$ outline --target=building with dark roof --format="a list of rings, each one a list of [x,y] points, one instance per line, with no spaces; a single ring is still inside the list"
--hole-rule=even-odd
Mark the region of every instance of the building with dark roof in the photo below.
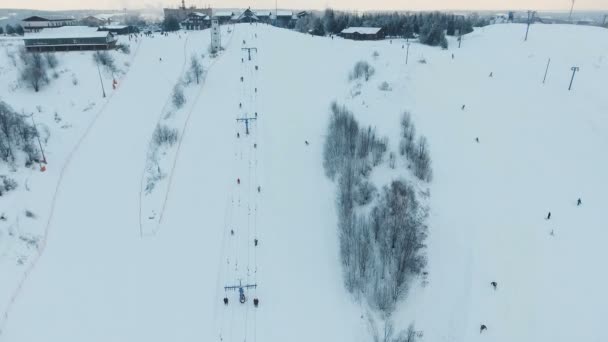
[[[116,39],[113,34],[107,31],[99,31],[95,28],[83,26],[67,26],[59,28],[44,29],[36,33],[29,34],[24,37],[24,41],[26,50],[32,52],[55,51],[70,51],[93,50],[104,50],[111,49],[116,47]]]
[[[66,26],[71,26],[76,24],[76,20],[72,17],[58,16],[32,16],[26,18],[22,20],[22,26],[26,32],[34,32],[39,31],[45,28],[54,28]]]
[[[347,39],[358,40],[377,40],[385,38],[385,34],[383,28],[373,27],[350,27],[343,30],[339,35],[340,36]]]

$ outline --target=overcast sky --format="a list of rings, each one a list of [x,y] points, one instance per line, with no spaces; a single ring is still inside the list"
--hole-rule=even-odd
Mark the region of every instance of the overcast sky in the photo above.
[[[447,9],[480,10],[525,9],[548,10],[569,10],[572,0],[278,0],[278,8],[307,9],[321,9],[329,7],[338,9],[359,10],[436,10]],[[0,0],[0,8],[22,8],[52,10],[81,9],[114,9],[155,7],[159,8],[168,6],[176,7],[182,0],[60,0]],[[275,0],[186,0],[187,5],[222,7],[226,8],[230,7],[275,8]],[[592,9],[608,10],[608,0],[576,0],[575,10],[588,10]]]

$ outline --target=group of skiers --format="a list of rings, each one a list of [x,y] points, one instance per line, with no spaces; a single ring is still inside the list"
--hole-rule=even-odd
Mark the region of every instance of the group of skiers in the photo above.
[[[481,324],[480,327],[480,334],[487,330],[487,326],[485,324]],[[489,284],[494,288],[492,289],[497,290],[498,283],[496,281],[493,281]],[[582,205],[582,199],[580,198],[578,198],[576,202],[577,207]],[[547,220],[550,220],[551,218],[551,214],[550,210],[547,214],[548,215],[544,218]],[[550,235],[554,236],[554,232],[553,229],[550,233]]]

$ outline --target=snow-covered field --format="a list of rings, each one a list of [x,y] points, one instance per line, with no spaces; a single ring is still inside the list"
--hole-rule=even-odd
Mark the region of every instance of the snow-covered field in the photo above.
[[[60,69],[69,69],[39,94],[15,87],[16,73],[5,53],[0,52],[0,98],[19,110],[38,113],[34,117],[51,132],[47,146],[48,171],[0,167],[0,172],[18,180],[20,189],[0,199],[0,213],[6,212],[9,221],[0,221],[0,339],[6,341],[307,341],[371,341],[366,308],[344,291],[339,258],[334,186],[323,174],[322,153],[331,102],[335,100],[351,109],[361,124],[376,126],[379,136],[388,136],[391,150],[398,149],[400,114],[410,111],[419,133],[429,138],[434,174],[429,198],[428,284],[415,283],[395,314],[396,329],[405,329],[412,321],[427,341],[605,341],[608,335],[601,325],[608,314],[608,295],[604,293],[607,231],[605,222],[608,164],[603,157],[608,146],[608,101],[605,95],[608,64],[607,30],[598,28],[554,25],[532,25],[528,42],[523,42],[525,26],[515,24],[490,26],[465,36],[460,50],[454,40],[447,51],[412,43],[407,66],[403,41],[358,42],[309,36],[263,25],[235,25],[222,53],[206,71],[204,85],[189,91],[185,108],[176,118],[176,127],[181,127],[179,149],[167,158],[175,162],[165,187],[156,189],[167,198],[162,221],[151,236],[140,236],[142,178],[151,136],[191,53],[207,53],[209,31],[149,38],[133,43],[131,55],[116,54],[125,73],[105,100],[100,97],[99,80],[90,53],[62,53]],[[360,59],[370,61],[377,73],[359,87],[347,80],[350,70]],[[224,285],[255,282],[258,288],[247,290],[248,303],[238,304],[238,292],[224,292]],[[259,113],[248,134],[236,119]],[[37,250],[18,239],[22,235],[39,238]],[[380,172],[373,178],[385,185],[395,172]],[[572,91],[568,91],[572,66],[579,66]],[[542,81],[548,57],[552,59],[545,85]],[[245,47],[257,47],[250,62]],[[24,216],[25,209],[36,213],[35,220]],[[252,297],[260,298],[260,308],[253,307]],[[78,86],[72,85],[71,73],[77,74]],[[386,81],[392,91],[378,89]],[[63,119],[57,124],[54,119],[55,110]],[[489,328],[480,335],[481,323]],[[103,75],[108,86],[112,75]]]

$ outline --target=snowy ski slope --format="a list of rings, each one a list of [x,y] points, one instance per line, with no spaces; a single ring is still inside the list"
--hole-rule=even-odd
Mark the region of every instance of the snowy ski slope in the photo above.
[[[403,41],[357,42],[305,35],[263,25],[235,25],[231,42],[206,73],[205,85],[193,107],[177,153],[162,224],[153,236],[140,237],[140,182],[150,137],[177,78],[181,76],[184,58],[200,42],[200,51],[206,51],[209,31],[189,33],[187,43],[184,37],[144,39],[124,80],[66,167],[49,221],[47,246],[20,291],[3,322],[0,341],[294,341],[369,341],[368,310],[346,293],[342,284],[334,203],[335,189],[322,170],[322,148],[331,100],[351,108],[360,123],[374,125],[396,152],[399,139],[399,118],[404,109],[411,112],[419,133],[428,137],[435,171],[431,187],[428,250],[428,284],[415,283],[395,315],[396,328],[405,329],[413,320],[426,341],[605,341],[608,337],[601,323],[608,313],[605,281],[606,202],[608,165],[603,157],[608,147],[608,105],[604,84],[608,74],[608,31],[599,28],[553,25],[533,25],[527,42],[523,42],[524,25],[492,25],[466,36],[460,49],[454,40],[446,51],[412,43],[407,66]],[[360,87],[348,81],[349,71],[358,60],[370,61],[377,73]],[[240,281],[258,285],[246,291],[247,303],[238,304],[238,292],[223,289]],[[400,174],[396,170],[382,169],[372,176],[382,185]],[[237,119],[259,113],[248,134]],[[567,91],[573,65],[579,66],[572,91]],[[552,60],[545,85],[542,81],[548,57]],[[244,47],[257,47],[250,62]],[[386,80],[392,91],[377,89]],[[252,298],[260,298],[259,308],[254,308]],[[490,285],[491,280],[499,283],[496,292]],[[489,328],[480,335],[480,323]]]

